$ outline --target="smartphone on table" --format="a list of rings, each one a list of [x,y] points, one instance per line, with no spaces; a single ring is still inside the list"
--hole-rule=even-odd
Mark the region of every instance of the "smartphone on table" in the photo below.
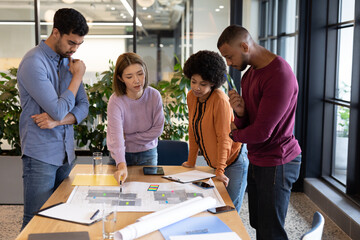
[[[227,206],[224,206],[213,208],[208,209],[207,211],[209,211],[209,212],[214,214],[226,212],[235,210],[235,208],[231,206],[225,205]]]
[[[164,171],[162,167],[143,167],[143,171],[144,175],[164,175]]]
[[[205,182],[197,181],[195,182],[191,182],[194,184],[200,187],[205,189],[214,188],[214,186],[207,183]]]

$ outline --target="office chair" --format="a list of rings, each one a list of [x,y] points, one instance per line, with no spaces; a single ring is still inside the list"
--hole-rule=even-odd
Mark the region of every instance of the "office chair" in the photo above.
[[[187,142],[172,140],[159,140],[157,149],[158,151],[158,165],[180,165],[184,162],[187,161],[188,155],[188,146]]]
[[[321,213],[317,212],[316,211],[313,217],[312,228],[309,232],[308,232],[304,234],[301,238],[301,240],[320,240],[322,239],[323,229],[325,221],[324,218]]]

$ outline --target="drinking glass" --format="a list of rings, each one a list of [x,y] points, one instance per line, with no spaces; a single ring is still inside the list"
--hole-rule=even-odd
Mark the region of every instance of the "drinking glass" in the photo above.
[[[93,155],[93,174],[101,174],[102,172],[102,156],[103,156],[102,152],[94,152]]]
[[[102,220],[103,226],[103,239],[114,239],[114,233],[116,230],[116,221],[117,223],[116,214],[117,216],[115,207],[114,209],[113,207],[112,210],[109,214],[109,211],[105,209],[103,212],[103,216]]]

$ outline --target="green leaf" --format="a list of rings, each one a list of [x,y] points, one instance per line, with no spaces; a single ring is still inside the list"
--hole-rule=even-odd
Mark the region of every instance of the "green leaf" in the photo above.
[[[179,71],[181,69],[181,65],[178,63],[177,62],[174,66],[174,69],[175,71]]]

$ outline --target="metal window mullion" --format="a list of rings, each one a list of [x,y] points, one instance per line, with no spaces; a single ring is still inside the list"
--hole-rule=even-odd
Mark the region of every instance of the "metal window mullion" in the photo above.
[[[40,42],[41,37],[40,26],[40,17],[39,19],[40,11],[40,0],[34,0],[34,8],[35,26],[35,46],[39,44]]]
[[[286,32],[286,24],[287,14],[288,14],[286,10],[287,8],[287,1],[285,0],[279,0],[278,3],[278,20],[277,35],[279,35]],[[277,54],[283,57],[285,57],[285,51],[286,47],[284,43],[285,40],[281,35],[277,42]]]
[[[351,91],[349,129],[348,157],[347,174],[347,186],[346,193],[353,196],[355,195],[360,196],[360,164],[359,166],[360,158],[359,146],[360,144],[360,138],[359,134],[360,130],[360,112],[359,108],[360,100],[360,81],[359,83],[360,75],[360,71],[358,67],[360,64],[360,45],[359,41],[360,37],[360,2],[355,0],[355,18],[356,24],[354,25],[353,48],[353,63],[352,74]]]
[[[136,53],[136,49],[137,45],[136,41],[137,37],[137,28],[136,23],[137,11],[137,7],[136,0],[133,0],[133,20],[132,18],[133,22],[133,52]]]

